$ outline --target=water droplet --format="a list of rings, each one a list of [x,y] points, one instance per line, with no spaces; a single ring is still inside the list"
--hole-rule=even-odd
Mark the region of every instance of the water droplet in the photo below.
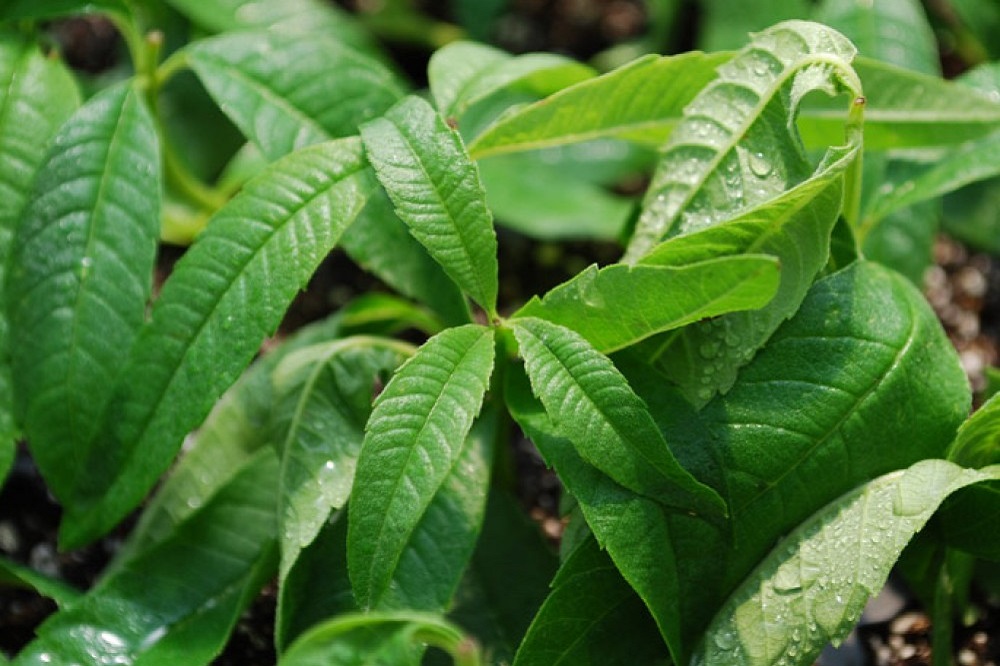
[[[718,355],[720,350],[719,344],[716,342],[707,341],[702,343],[699,348],[699,352],[702,357],[707,360],[715,359]]]
[[[773,172],[773,165],[762,152],[755,152],[749,154],[748,161],[748,165],[752,173],[759,178],[766,178]]]
[[[714,640],[717,647],[724,651],[731,651],[737,646],[736,633],[728,628],[716,632]]]
[[[139,652],[145,651],[151,648],[156,643],[160,641],[167,633],[167,626],[162,626],[157,628],[143,639],[139,646]]]

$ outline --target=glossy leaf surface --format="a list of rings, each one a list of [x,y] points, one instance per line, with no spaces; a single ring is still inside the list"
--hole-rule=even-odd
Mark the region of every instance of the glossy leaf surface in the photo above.
[[[812,168],[796,139],[794,118],[801,100],[808,92],[821,91],[832,95],[845,88],[860,95],[860,83],[849,65],[856,52],[852,44],[835,30],[813,23],[788,20],[754,36],[753,41],[728,62],[718,68],[719,78],[706,86],[684,110],[684,117],[668,140],[646,195],[643,212],[624,258],[633,264],[655,245],[670,236],[710,226],[776,196],[809,177]]]
[[[264,338],[274,332],[287,307],[362,208],[376,185],[364,164],[359,140],[350,139],[313,146],[277,163],[248,184],[213,220],[175,268],[153,308],[152,320],[141,333],[125,372],[125,388],[110,414],[105,435],[117,442],[123,454],[117,461],[95,456],[81,473],[80,487],[91,491],[91,502],[75,502],[61,534],[67,543],[79,543],[106,530],[139,501],[174,456],[184,436],[202,420],[214,402],[247,365]]]
[[[408,226],[412,235],[424,246],[456,284],[491,315],[495,315],[498,284],[497,243],[478,170],[470,159],[457,132],[451,129],[426,101],[410,96],[379,119],[362,126],[361,134],[367,154],[383,187],[395,205],[397,214]]]
[[[829,640],[841,641],[858,619],[867,600],[882,588],[891,568],[909,540],[924,525],[945,498],[964,486],[988,480],[1000,480],[1000,465],[978,470],[963,469],[943,460],[925,460],[905,470],[875,479],[821,509],[788,535],[733,594],[711,624],[692,664],[738,665],[742,664],[807,663],[814,659]]]
[[[192,67],[219,106],[268,159],[274,160],[306,145],[355,134],[360,123],[388,109],[403,94],[403,87],[389,70],[371,57],[317,33],[308,35],[255,31],[228,34],[195,43],[188,54]]]
[[[673,508],[716,516],[724,512],[724,506],[715,491],[697,481],[674,458],[645,405],[632,391],[626,381],[607,357],[599,353],[578,334],[567,328],[540,319],[528,317],[511,319],[509,323],[517,339],[533,391],[545,407],[555,426],[572,442],[587,461],[624,486]]]
[[[447,330],[430,339],[396,374],[379,396],[370,419],[358,464],[349,512],[348,557],[351,581],[361,609],[375,609],[386,594],[409,540],[465,450],[467,436],[480,409],[493,366],[493,335],[491,330],[472,325]]]
[[[124,367],[124,358],[143,324],[151,287],[159,228],[160,166],[154,122],[139,93],[124,84],[101,93],[78,110],[59,131],[54,140],[55,146],[40,169],[13,244],[7,290],[11,320],[11,356],[17,408],[38,465],[55,496],[68,503],[79,497],[78,476],[89,455],[117,456],[119,452],[100,450],[93,440],[99,422]]]

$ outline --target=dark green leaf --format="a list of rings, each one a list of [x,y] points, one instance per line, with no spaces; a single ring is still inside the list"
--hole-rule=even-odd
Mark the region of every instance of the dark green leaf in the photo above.
[[[124,375],[125,384],[107,419],[103,447],[114,441],[117,457],[95,456],[78,473],[80,489],[90,491],[89,501],[72,504],[61,535],[67,544],[78,544],[103,532],[134,507],[172,460],[185,435],[202,421],[214,402],[245,368],[265,337],[273,333],[289,304],[360,211],[376,184],[364,164],[359,140],[348,139],[304,149],[279,162],[252,181],[218,213],[176,267],[153,308],[152,319],[138,339]]]
[[[11,327],[11,351],[16,407],[38,465],[55,496],[69,505],[76,499],[81,468],[90,455],[118,455],[94,437],[123,370],[124,358],[144,321],[151,285],[159,230],[160,182],[158,144],[153,120],[140,95],[128,85],[118,85],[93,98],[70,118],[55,137],[53,149],[40,169],[14,241],[7,290]]]
[[[376,608],[393,591],[389,588],[412,536],[463,456],[471,454],[467,436],[480,409],[493,366],[493,331],[471,325],[446,330],[429,340],[393,377],[375,404],[359,458],[349,514],[348,557],[354,593],[362,609]],[[432,580],[439,585],[449,585],[449,580]],[[430,544],[438,548],[448,544]]]
[[[34,0],[8,0],[0,9],[0,20],[49,19],[70,15],[100,13],[128,14],[129,10],[122,0],[47,0],[41,3]]]
[[[388,69],[370,57],[322,34],[287,34],[270,31],[256,31],[223,35],[193,44],[188,53],[192,67],[217,103],[249,140],[255,143],[269,160],[274,160],[306,145],[355,134],[360,123],[383,112],[403,95],[403,87]]]
[[[494,318],[496,314],[497,282],[497,243],[478,170],[470,159],[457,132],[450,128],[425,100],[409,96],[381,118],[362,126],[361,133],[367,154],[383,187],[395,205],[397,214],[409,227],[411,233],[428,251],[454,281]]]
[[[696,480],[673,456],[642,400],[638,398],[608,358],[597,351],[573,330],[540,319],[527,317],[511,319],[509,324],[517,339],[534,394],[540,399],[556,428],[573,443],[583,458],[622,485],[674,509],[717,517],[726,510],[716,491]]]

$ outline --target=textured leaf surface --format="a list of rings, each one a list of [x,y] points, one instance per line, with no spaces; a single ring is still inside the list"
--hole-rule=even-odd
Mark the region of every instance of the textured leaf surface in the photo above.
[[[203,419],[214,402],[247,365],[265,337],[273,333],[289,304],[361,209],[376,185],[364,162],[359,141],[352,138],[305,149],[276,164],[248,184],[213,220],[173,271],[153,309],[151,321],[141,333],[125,372],[125,387],[109,416],[106,435],[125,453],[121,460],[91,459],[87,468],[80,471],[81,488],[100,491],[93,504],[77,502],[63,526],[62,538],[76,544],[107,529],[138,502],[173,458],[184,436]],[[104,492],[108,478],[115,479]]]
[[[70,115],[79,103],[79,94],[71,75],[59,61],[47,58],[29,39],[0,30],[0,451],[13,457],[13,441],[16,431],[13,415],[13,395],[8,354],[9,332],[7,297],[3,288],[8,270],[13,235],[37,171],[44,160],[50,141],[58,128]]]
[[[572,442],[587,461],[624,486],[673,508],[716,516],[724,511],[724,506],[715,491],[697,481],[674,458],[645,405],[632,391],[628,384],[609,359],[595,350],[581,336],[569,329],[537,318],[516,318],[509,322],[517,339],[533,391],[542,403],[556,427]]]
[[[491,315],[495,315],[497,292],[497,243],[478,170],[470,159],[457,132],[451,129],[426,101],[416,97],[409,97],[378,119],[362,126],[361,134],[367,154],[383,187],[395,205],[397,214],[409,227],[411,234],[422,244],[455,282]]]
[[[276,33],[270,30],[223,35],[193,44],[188,53],[192,67],[217,103],[249,140],[256,144],[268,159],[274,160],[306,145],[355,134],[360,123],[383,112],[403,95],[403,87],[392,73],[375,59],[318,33],[308,35]]]
[[[279,509],[282,578],[286,575],[301,549],[311,543],[333,510],[343,507],[351,491],[357,457],[360,450],[376,384],[382,374],[389,375],[410,352],[407,345],[370,338],[349,338],[306,348],[291,354],[280,363],[273,373],[277,403],[273,417],[273,436],[281,454],[281,498]]]
[[[60,665],[125,663],[152,666],[176,664],[207,664],[221,650],[235,622],[268,578],[273,577],[276,529],[275,518],[277,459],[271,451],[263,451],[210,501],[177,528],[165,540],[104,579],[76,604],[50,617],[38,631],[39,638],[26,649],[15,663]]]
[[[470,143],[470,153],[476,159],[499,153],[531,150],[607,137],[629,138],[657,145],[667,136],[680,119],[682,110],[704,86],[716,76],[715,67],[730,57],[725,54],[712,55],[690,53],[662,58],[650,56],[638,60],[608,74],[577,84],[501,119]]]
[[[410,537],[461,456],[474,418],[480,410],[493,364],[493,333],[488,329],[471,325],[447,330],[430,339],[396,374],[379,397],[369,421],[357,468],[349,515],[348,556],[351,580],[359,605],[364,609],[375,608],[386,593]]]
[[[850,65],[856,51],[849,41],[834,30],[814,23],[787,21],[756,35],[750,44],[718,69],[719,78],[704,88],[684,110],[684,117],[670,137],[646,195],[643,212],[626,253],[626,261],[633,263],[666,237],[710,226],[782,193],[810,176],[811,167],[795,135],[795,115],[801,99],[809,92],[818,91],[834,94],[845,88],[858,95],[861,87]]]
[[[552,584],[553,589],[533,621],[514,661],[514,666],[586,666],[665,663],[668,656],[666,648],[642,601],[623,579],[610,558],[598,548],[596,541],[589,539],[575,549],[563,564]]]
[[[513,88],[544,96],[593,76],[593,69],[566,57],[548,53],[536,53],[512,56],[501,50],[480,43],[459,41],[448,44],[433,54],[428,65],[428,77],[431,91],[438,110],[445,116],[460,119],[467,109],[492,94],[504,89]]]
[[[53,493],[65,503],[74,501],[79,470],[89,455],[118,455],[93,439],[124,365],[124,359],[142,325],[150,293],[159,227],[160,185],[158,145],[153,121],[140,96],[131,88],[121,84],[93,98],[60,129],[54,140],[55,146],[40,169],[13,246],[7,288],[11,326],[11,356],[17,410],[31,444],[35,459]]]
[[[520,317],[538,317],[572,329],[599,351],[607,353],[626,347],[658,333],[680,327],[702,319],[738,310],[761,308],[774,296],[780,280],[780,265],[775,258],[763,255],[744,255],[707,260],[687,266],[629,266],[617,264],[600,269],[593,265],[539,299],[535,297],[515,314]]]
[[[943,460],[924,460],[904,471],[891,473],[865,484],[817,512],[785,538],[734,593],[710,625],[704,642],[691,663],[723,665],[793,663],[810,663],[830,640],[841,641],[858,619],[867,600],[882,588],[891,568],[910,539],[922,527],[946,497],[962,487],[986,480],[1000,480],[1000,465],[978,470],[964,469]]]

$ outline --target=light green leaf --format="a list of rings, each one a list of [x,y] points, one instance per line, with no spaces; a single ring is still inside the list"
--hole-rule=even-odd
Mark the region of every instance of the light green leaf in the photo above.
[[[7,294],[11,326],[11,357],[17,412],[40,470],[55,496],[68,505],[77,497],[81,468],[90,455],[117,457],[118,452],[94,438],[124,366],[124,358],[143,324],[151,289],[159,228],[160,184],[158,143],[152,118],[140,95],[128,85],[118,85],[92,98],[69,119],[55,137],[53,149],[41,167],[12,248]]]
[[[42,3],[31,0],[8,0],[0,9],[0,20],[11,21],[27,19],[50,19],[70,15],[96,13],[104,13],[129,14],[129,10],[122,0],[48,0]]]
[[[776,292],[781,275],[779,262],[773,257],[762,255],[741,255],[707,260],[685,266],[626,265],[616,264],[600,269],[593,265],[540,299],[535,297],[515,313],[515,317],[538,317],[572,329],[600,352],[610,353],[639,342],[653,335],[704,319],[739,310],[756,309],[766,305]]]
[[[318,33],[304,35],[279,33],[271,31],[255,31],[222,35],[192,44],[188,52],[190,64],[214,100],[251,142],[256,144],[268,159],[274,160],[304,146],[330,139],[353,135],[364,120],[378,116],[403,95],[403,86],[387,68],[367,55]]]
[[[810,13],[810,3],[806,0],[747,0],[737,3],[728,2],[724,0],[703,0],[698,41],[698,47],[707,51],[716,51],[730,49],[738,49],[746,43],[748,36],[783,20],[808,18]]]
[[[832,502],[803,522],[766,556],[752,574],[739,586],[712,622],[692,664],[759,665],[782,663],[811,663],[829,640],[840,641],[858,619],[867,600],[882,588],[895,561],[914,534],[919,531],[945,498],[960,488],[986,480],[1000,480],[1000,465],[978,470],[964,469],[943,460],[924,460],[907,469],[882,476]]]
[[[972,467],[981,467],[1000,462],[1000,395],[995,395],[975,412],[962,426],[948,453],[949,460],[963,466]]]
[[[352,337],[306,348],[289,354],[275,369],[272,376],[276,405],[272,419],[273,438],[281,455],[279,522],[281,543],[280,577],[284,579],[302,548],[311,543],[332,512],[344,506],[351,491],[357,458],[364,435],[364,426],[370,414],[374,390],[382,375],[388,375],[413,351],[408,345],[378,338]]]
[[[33,590],[39,594],[54,600],[60,608],[64,608],[79,599],[83,594],[61,580],[51,578],[32,569],[12,561],[4,557],[0,557],[0,590],[4,587],[20,587]]]
[[[164,540],[103,579],[79,601],[48,619],[38,631],[39,638],[26,648],[16,663],[54,665],[127,663],[139,666],[167,666],[173,664],[207,664],[221,650],[241,613],[256,595],[263,583],[274,575],[276,528],[274,510],[276,498],[278,462],[272,451],[264,449],[209,502],[183,522]]]
[[[545,96],[592,77],[594,73],[592,69],[567,57],[548,53],[536,53],[514,56],[484,44],[462,41],[450,43],[433,54],[428,65],[428,79],[435,104],[440,112],[447,117],[460,119],[468,108],[499,91],[510,88]]]
[[[832,161],[809,179],[764,204],[721,224],[673,238],[654,248],[638,265],[683,266],[718,257],[760,253],[778,257],[781,263],[781,282],[773,299],[761,309],[732,313],[718,318],[692,324],[676,332],[657,337],[642,345],[644,355],[667,377],[681,387],[688,400],[697,405],[705,404],[717,391],[725,392],[734,382],[739,371],[782,323],[796,312],[815,277],[827,262],[830,250],[830,236],[840,209],[845,178],[858,153],[853,150],[831,150]]]
[[[853,42],[861,55],[895,65],[931,75],[940,75],[937,41],[922,5],[918,0],[896,0],[892,2],[864,3],[853,0],[823,0],[814,13],[814,19],[841,32]]]
[[[351,580],[359,605],[364,609],[377,608],[388,589],[410,538],[466,448],[467,435],[482,404],[493,363],[493,332],[480,326],[470,325],[447,330],[430,339],[411,359],[400,368],[379,397],[368,424],[358,464],[349,515],[348,556]]]
[[[366,329],[373,326],[384,327],[388,336],[412,328],[430,335],[440,332],[444,327],[439,318],[425,308],[392,294],[369,292],[354,299],[338,310],[338,314],[347,329]]]
[[[810,92],[821,91],[833,95],[845,88],[858,96],[862,86],[850,66],[856,50],[846,38],[823,25],[789,20],[756,35],[750,44],[718,69],[719,78],[704,88],[684,110],[684,117],[669,139],[646,195],[643,211],[624,259],[632,264],[667,237],[710,226],[773,198],[809,177],[812,169],[796,137],[795,118],[801,99]],[[847,118],[846,108],[840,118]]]
[[[577,547],[562,565],[552,583],[553,590],[539,610],[514,660],[514,666],[600,666],[667,663],[668,655],[665,645],[641,600],[623,578],[609,557],[599,549],[595,540],[589,539]]]
[[[14,232],[38,169],[44,161],[51,140],[57,129],[79,104],[79,94],[72,76],[61,62],[45,56],[35,44],[21,35],[0,30],[0,451],[13,456],[13,441],[17,431],[13,416],[13,393],[10,374],[8,308],[4,285],[9,267],[11,246]]]
[[[716,76],[715,67],[729,58],[729,54],[692,53],[666,57],[647,56],[605,75],[577,84],[502,118],[476,138],[469,146],[470,154],[477,160],[493,154],[525,151],[610,137],[625,138],[658,146],[680,120],[682,110],[704,86]]]
[[[365,270],[377,276],[400,293],[427,305],[448,325],[462,325],[472,321],[468,301],[457,286],[421,244],[409,233],[407,225],[395,215],[392,203],[383,190],[378,189],[371,197],[356,221],[345,232],[341,243],[347,254]]]
[[[1000,103],[962,85],[867,58],[857,57],[852,64],[862,82],[866,101],[864,113],[864,143],[868,150],[949,146],[982,137],[1000,130]],[[808,148],[823,147],[842,142],[844,113],[840,100],[826,101],[814,97],[799,116],[798,125],[804,143]]]
[[[686,512],[699,513],[715,519],[726,509],[716,492],[698,481],[676,461],[641,398],[637,397],[609,359],[595,350],[585,339],[570,329],[538,318],[512,318],[508,323],[517,339],[534,394],[540,399],[556,428],[573,443],[583,458],[622,485],[669,507]]]
[[[247,365],[265,337],[273,333],[290,303],[362,208],[376,185],[366,167],[358,139],[346,139],[305,149],[277,163],[248,184],[210,223],[175,268],[154,306],[151,321],[141,333],[126,367],[124,387],[109,413],[102,436],[104,457],[94,455],[78,473],[80,490],[91,492],[71,506],[61,535],[67,544],[78,544],[107,530],[138,502],[171,461],[186,434],[201,422],[215,401]],[[121,453],[114,459],[106,458],[108,447]]]
[[[470,159],[457,132],[451,129],[426,101],[416,97],[408,97],[380,118],[364,125],[361,134],[367,154],[383,187],[395,205],[397,214],[409,226],[410,232],[428,251],[460,288],[471,296],[491,317],[495,317],[498,285],[497,243],[478,170]]]

